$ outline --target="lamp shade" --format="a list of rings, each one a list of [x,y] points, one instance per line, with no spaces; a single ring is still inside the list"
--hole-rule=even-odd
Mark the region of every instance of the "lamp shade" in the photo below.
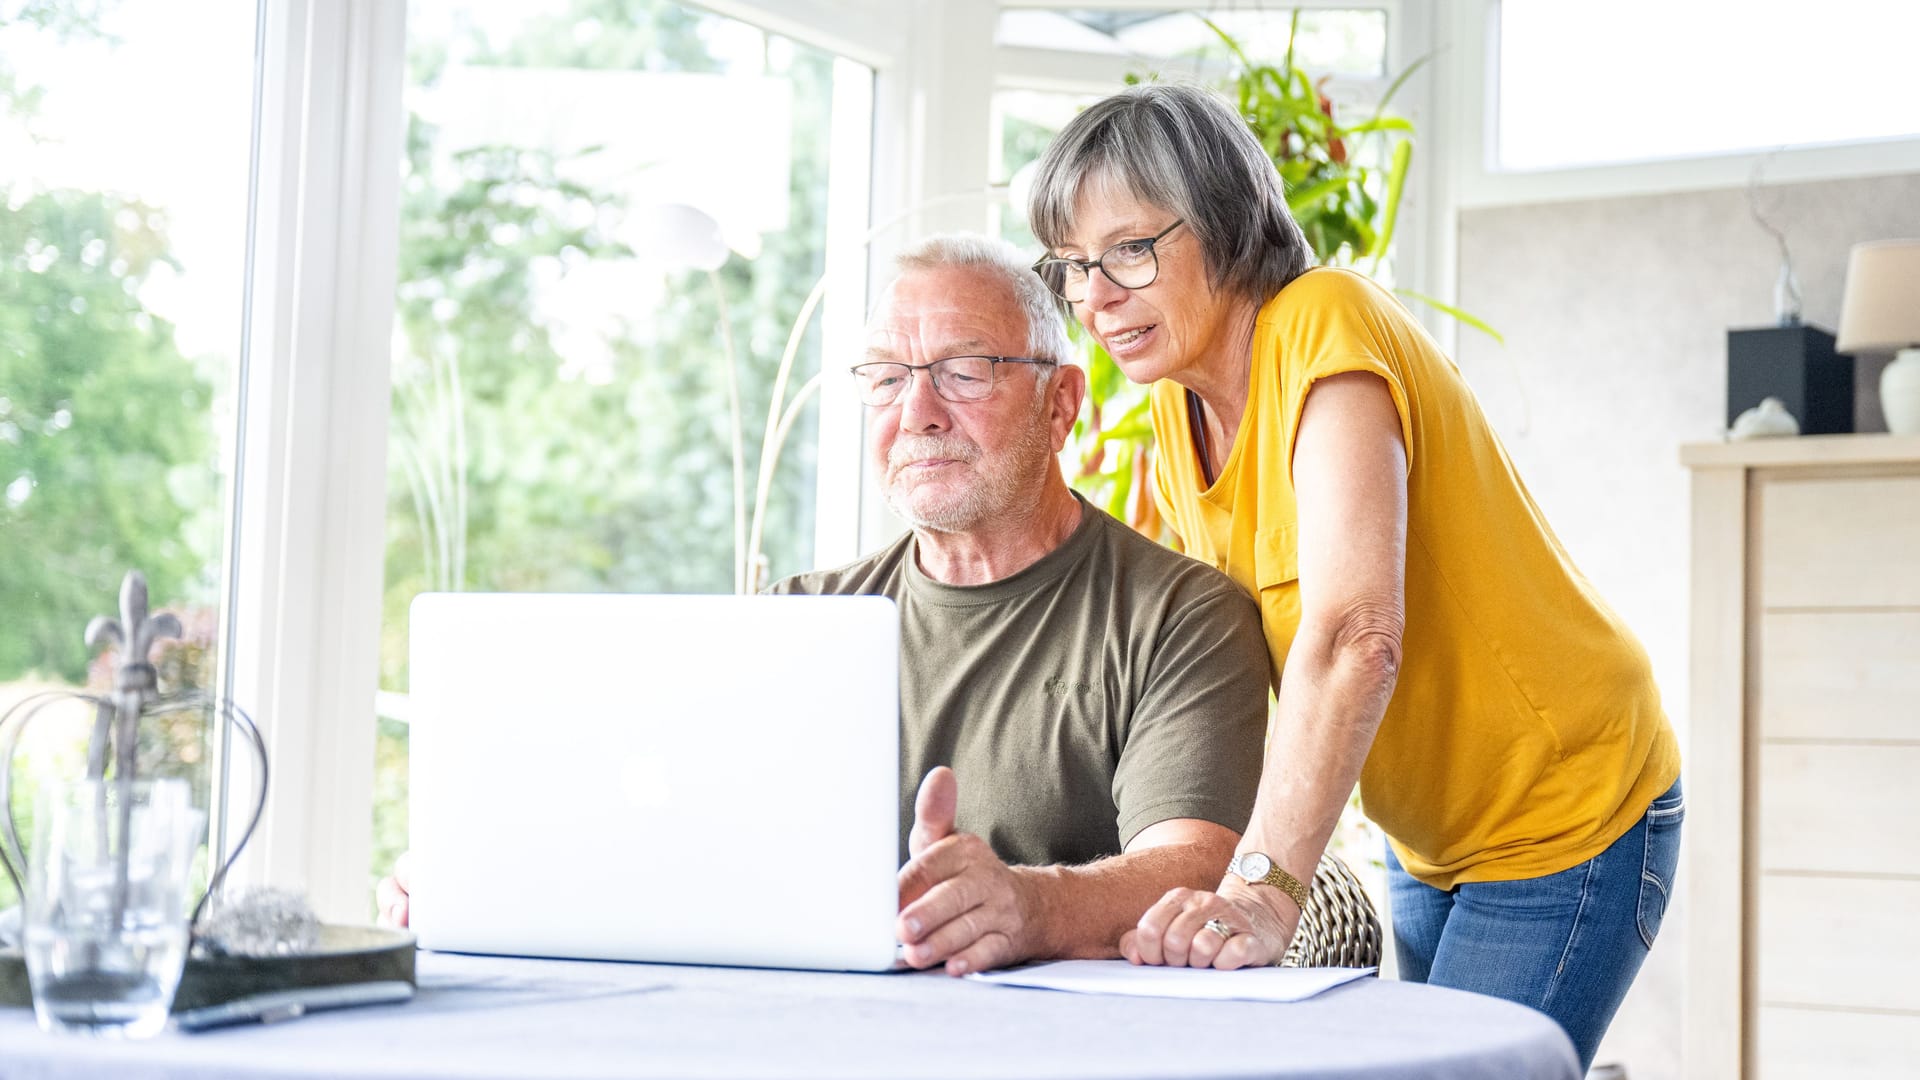
[[[1920,344],[1920,239],[1897,239],[1860,243],[1851,247],[1836,348],[1839,353],[1892,352]]]

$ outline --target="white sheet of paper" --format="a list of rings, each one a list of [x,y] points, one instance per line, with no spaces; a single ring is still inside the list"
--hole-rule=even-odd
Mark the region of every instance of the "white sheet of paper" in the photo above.
[[[1376,973],[1378,968],[1255,968],[1230,971],[1134,965],[1124,960],[1071,960],[1039,964],[1023,968],[970,974],[967,978],[994,984],[1082,993],[1212,1000],[1246,1000],[1276,1002],[1300,1002],[1332,988]]]

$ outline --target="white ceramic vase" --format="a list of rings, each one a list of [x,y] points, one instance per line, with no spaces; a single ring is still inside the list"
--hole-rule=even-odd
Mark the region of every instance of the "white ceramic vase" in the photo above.
[[[1920,347],[1901,350],[1883,371],[1880,383],[1880,400],[1889,431],[1896,434],[1920,434]]]

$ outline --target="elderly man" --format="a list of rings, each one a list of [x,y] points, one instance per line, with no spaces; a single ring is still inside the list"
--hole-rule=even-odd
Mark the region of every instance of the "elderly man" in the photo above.
[[[902,615],[902,777],[926,776],[911,810],[898,930],[909,963],[959,974],[1037,957],[1114,957],[1119,938],[1168,887],[1218,884],[1251,806],[1266,714],[1266,665],[1252,601],[1221,574],[1139,536],[1067,489],[1056,460],[1086,393],[1086,373],[1066,361],[1068,344],[1051,295],[1009,246],[977,237],[947,236],[926,241],[898,259],[899,272],[870,325],[865,360],[852,370],[869,414],[870,459],[890,505],[913,529],[881,552],[846,567],[787,578],[774,592],[882,594],[895,599]]]
[[[870,324],[866,356],[852,371],[869,415],[870,456],[890,505],[913,529],[878,553],[848,566],[785,578],[771,593],[885,594],[898,604],[902,623],[901,720],[903,865],[897,931],[908,964],[958,975],[1037,958],[1118,956],[1118,940],[1168,888],[1217,886],[1250,811],[1261,762],[1267,691],[1264,646],[1253,601],[1223,574],[1142,538],[1068,489],[1056,461],[1085,396],[1086,374],[1068,361],[1068,341],[1050,293],[1009,245],[979,237],[947,236],[925,241],[898,258],[898,274]],[[391,878],[380,889],[383,918],[404,922],[406,894]]]

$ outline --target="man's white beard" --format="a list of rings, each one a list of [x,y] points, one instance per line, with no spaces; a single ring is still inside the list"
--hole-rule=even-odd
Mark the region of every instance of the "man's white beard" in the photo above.
[[[901,466],[917,460],[952,459],[977,468],[983,456],[977,444],[953,434],[897,438],[889,453],[886,499],[893,512],[914,527],[940,532],[963,532],[994,518],[1017,519],[1028,515],[1040,490],[1045,467],[1051,463],[1052,450],[1046,418],[1046,400],[1037,400],[1021,439],[1006,451],[995,469],[978,473],[970,485],[915,502],[915,488],[901,489],[897,473]]]

